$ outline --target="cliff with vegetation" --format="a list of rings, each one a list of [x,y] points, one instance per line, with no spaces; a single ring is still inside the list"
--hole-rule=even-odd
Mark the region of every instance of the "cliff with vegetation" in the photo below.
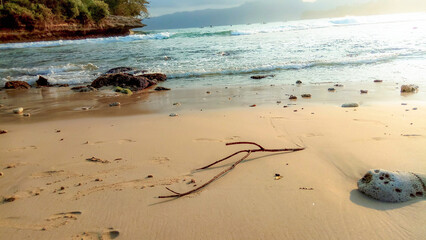
[[[129,33],[131,28],[144,27],[140,19],[147,16],[147,0],[30,0],[0,0],[0,42],[34,41],[41,40],[66,39],[75,39],[96,36],[108,36],[125,35]]]

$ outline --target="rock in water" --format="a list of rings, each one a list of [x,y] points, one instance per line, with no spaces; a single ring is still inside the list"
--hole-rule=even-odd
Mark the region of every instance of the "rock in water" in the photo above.
[[[358,190],[368,196],[381,201],[390,202],[404,202],[412,199],[424,197],[426,190],[425,183],[426,185],[426,175],[422,174],[407,172],[402,172],[396,171],[396,172],[379,169],[377,170],[370,170],[357,182]]]
[[[105,74],[110,74],[121,73],[125,73],[131,71],[135,70],[134,69],[130,67],[115,67],[117,68],[113,68],[107,71]]]
[[[38,87],[49,86],[51,85],[48,80],[48,79],[42,76],[39,76],[38,81],[37,79],[36,84]]]

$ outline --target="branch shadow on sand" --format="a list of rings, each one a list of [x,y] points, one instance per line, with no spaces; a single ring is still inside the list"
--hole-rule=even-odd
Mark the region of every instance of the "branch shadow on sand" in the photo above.
[[[420,198],[405,202],[400,203],[384,202],[371,198],[358,191],[357,189],[353,189],[350,193],[350,200],[357,205],[372,209],[384,211],[389,210],[401,208],[407,206],[423,200],[426,198]]]

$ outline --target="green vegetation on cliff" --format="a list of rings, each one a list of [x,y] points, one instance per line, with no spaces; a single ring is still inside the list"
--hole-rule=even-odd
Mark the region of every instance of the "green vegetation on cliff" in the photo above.
[[[22,29],[31,30],[35,28],[42,28],[54,22],[77,22],[81,24],[99,23],[104,18],[111,14],[125,16],[137,16],[141,14],[147,16],[147,10],[146,5],[149,3],[145,0],[0,0],[0,29]]]

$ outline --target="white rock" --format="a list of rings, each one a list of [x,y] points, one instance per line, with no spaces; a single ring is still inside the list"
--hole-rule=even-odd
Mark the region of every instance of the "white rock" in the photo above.
[[[13,109],[13,113],[18,114],[19,114],[23,113],[24,109],[22,107],[18,107],[20,108]]]
[[[403,202],[417,198],[423,198],[426,193],[425,185],[426,183],[426,175],[417,173],[403,172],[396,171],[396,172],[379,169],[375,170],[371,170],[366,173],[363,178],[358,181],[358,190],[368,196],[381,201],[390,202]]]
[[[119,106],[121,105],[120,102],[114,102],[109,104],[110,107]]]

